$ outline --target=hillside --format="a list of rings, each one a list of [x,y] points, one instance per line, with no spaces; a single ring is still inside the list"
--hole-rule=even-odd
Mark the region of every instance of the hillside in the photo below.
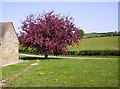
[[[111,37],[102,37],[92,38],[82,39],[82,41],[78,44],[81,44],[77,47],[75,47],[69,46],[68,49],[69,51],[73,51],[74,49],[74,51],[85,50],[117,50],[118,48],[118,36],[113,36]],[[120,36],[119,37],[120,39]]]
[[[105,32],[104,34],[102,33],[85,33],[84,36],[84,38],[93,38],[103,36],[105,36]]]

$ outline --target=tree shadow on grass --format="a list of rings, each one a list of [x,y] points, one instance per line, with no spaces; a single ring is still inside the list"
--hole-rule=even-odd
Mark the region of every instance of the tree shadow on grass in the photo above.
[[[49,57],[46,59],[43,57],[31,57],[25,56],[27,57],[20,57],[21,60],[47,60],[54,59],[54,60],[58,59],[62,59],[63,58],[59,58]]]

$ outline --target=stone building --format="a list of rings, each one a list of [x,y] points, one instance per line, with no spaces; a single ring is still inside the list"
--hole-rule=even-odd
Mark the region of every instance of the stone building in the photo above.
[[[18,49],[19,45],[19,43],[15,30],[12,22],[0,22],[0,63],[1,61],[0,66],[2,66],[12,64],[13,64],[19,61],[18,58],[19,60],[19,55],[18,51],[19,47]]]

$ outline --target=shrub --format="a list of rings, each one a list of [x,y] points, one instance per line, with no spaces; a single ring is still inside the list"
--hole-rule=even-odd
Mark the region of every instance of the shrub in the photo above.
[[[119,56],[120,55],[120,51],[118,50],[82,50],[80,51],[68,51],[66,55],[71,55],[75,56],[76,55],[83,55],[94,56],[96,55],[99,56],[97,55],[102,56],[107,56],[105,55],[110,56]]]
[[[80,51],[66,51],[68,52],[64,55],[80,56],[81,55],[94,56],[119,56],[120,54],[120,50],[82,50]],[[33,54],[38,54],[33,50],[35,49],[23,47],[20,47],[19,51],[20,53]]]

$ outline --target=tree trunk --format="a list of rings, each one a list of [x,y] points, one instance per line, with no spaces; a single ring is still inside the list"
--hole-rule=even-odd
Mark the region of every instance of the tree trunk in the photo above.
[[[48,57],[47,53],[45,56],[45,59],[49,58]]]

